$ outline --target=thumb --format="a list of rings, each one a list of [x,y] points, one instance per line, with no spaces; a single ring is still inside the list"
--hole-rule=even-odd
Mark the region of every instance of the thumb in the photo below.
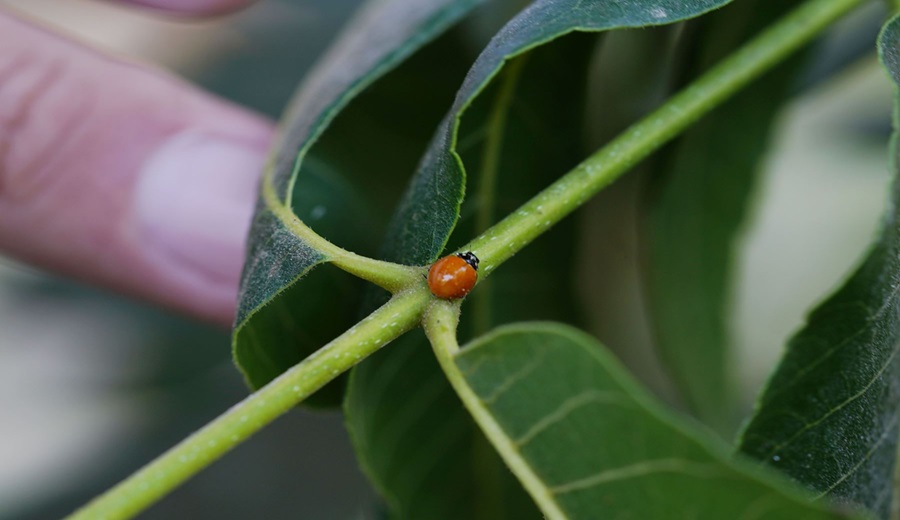
[[[247,229],[256,199],[258,178],[271,137],[271,124],[254,115],[210,97],[162,73],[94,53],[0,11],[0,250],[24,261],[223,324],[232,321]]]

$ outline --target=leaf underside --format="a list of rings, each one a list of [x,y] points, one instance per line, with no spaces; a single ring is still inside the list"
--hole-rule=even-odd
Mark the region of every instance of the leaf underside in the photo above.
[[[464,347],[453,359],[467,383],[503,431],[504,440],[533,472],[544,494],[571,520],[593,520],[598,518],[707,519],[765,518],[770,520],[842,518],[840,514],[812,504],[778,477],[766,475],[740,461],[731,460],[726,446],[665,411],[595,339],[572,327],[549,323],[525,323],[500,328]]]
[[[892,486],[898,438],[898,403],[900,399],[900,307],[896,292],[900,284],[900,223],[896,210],[900,197],[900,185],[895,180],[891,208],[885,218],[880,238],[858,269],[839,290],[811,313],[804,328],[790,340],[785,356],[759,399],[755,412],[742,437],[741,451],[784,472],[803,484],[836,501],[866,508],[879,518],[889,518],[892,498]],[[882,61],[896,84],[900,84],[900,22],[896,18],[887,24],[879,40]],[[891,144],[895,172],[897,160],[896,131]]]

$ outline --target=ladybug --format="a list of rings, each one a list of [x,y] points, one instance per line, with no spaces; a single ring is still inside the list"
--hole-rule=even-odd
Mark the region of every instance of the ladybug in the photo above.
[[[477,272],[479,260],[471,251],[444,257],[437,261],[430,267],[427,278],[428,285],[432,293],[436,296],[443,299],[456,299],[464,297],[474,286],[477,280]]]

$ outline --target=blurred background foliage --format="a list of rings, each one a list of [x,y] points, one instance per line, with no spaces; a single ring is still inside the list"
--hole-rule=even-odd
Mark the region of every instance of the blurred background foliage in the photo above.
[[[245,396],[247,389],[231,363],[229,334],[108,294],[37,272],[0,257],[0,409],[5,417],[0,428],[0,519],[57,518],[99,493]],[[888,175],[886,144],[890,128],[890,84],[874,57],[874,41],[885,12],[875,2],[837,28],[815,51],[815,58],[788,109],[780,116],[777,134],[742,242],[731,310],[741,400],[747,410],[790,333],[801,325],[804,313],[848,273],[872,239],[886,199]],[[277,118],[297,84],[358,2],[354,0],[264,0],[241,14],[203,22],[175,21],[109,4],[82,0],[0,0],[0,6],[18,10],[107,50],[155,62],[223,96]],[[338,412],[293,411],[147,512],[142,518],[373,518],[379,502],[358,471]],[[589,222],[577,245],[580,298],[591,332],[614,350],[643,381],[665,398],[669,387],[653,352],[636,266],[640,176],[630,175],[600,195],[577,218]],[[624,32],[617,43],[621,51],[596,58],[589,88],[615,88],[600,71],[605,67],[621,67],[642,50]],[[516,2],[500,3],[469,27],[473,41],[484,41],[486,31]],[[588,121],[610,120],[610,107],[592,106]],[[615,116],[627,120],[647,107],[617,107]],[[609,137],[602,125],[591,129],[598,143]]]

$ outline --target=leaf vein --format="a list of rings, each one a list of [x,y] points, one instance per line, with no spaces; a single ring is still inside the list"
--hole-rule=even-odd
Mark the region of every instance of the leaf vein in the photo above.
[[[852,343],[854,339],[870,330],[874,323],[881,318],[895,302],[900,291],[900,283],[893,288],[883,304],[876,312],[872,313],[869,307],[861,302],[854,302],[854,304],[865,309],[868,315],[859,329],[851,334],[821,355],[813,362],[799,370],[794,378],[784,386],[766,397],[766,402],[770,402],[775,398],[791,388],[802,380],[804,376],[812,371],[841,349]]]
[[[682,473],[689,476],[707,479],[724,476],[724,473],[713,464],[704,464],[689,460],[677,458],[667,458],[644,461],[614,469],[605,470],[590,476],[554,486],[550,488],[551,493],[558,495],[587,489],[622,480],[650,475],[656,473]]]
[[[761,460],[766,460],[775,455],[798,438],[811,429],[817,426],[842,409],[855,401],[867,393],[871,388],[875,382],[879,380],[887,369],[892,363],[897,354],[900,349],[900,343],[895,342],[895,345],[886,361],[879,369],[868,383],[859,391],[828,411],[819,418],[812,422],[807,424],[801,428],[793,435],[785,441],[774,448]]]
[[[823,497],[829,493],[857,471],[864,464],[871,459],[872,456],[888,437],[889,433],[893,432],[898,420],[898,415],[895,413],[890,423],[886,427],[878,439],[872,446],[862,459],[857,462],[853,467],[830,486],[814,498],[818,499]],[[890,488],[890,485],[884,487]]]
[[[625,407],[632,405],[615,392],[592,390],[580,394],[567,399],[560,404],[555,410],[538,420],[519,437],[512,441],[517,447],[522,448],[548,428],[565,419],[569,414],[582,407],[594,403],[606,403],[619,405]]]
[[[538,355],[534,357],[531,361],[512,374],[495,386],[489,395],[485,396],[482,400],[487,405],[492,404],[516,384],[529,376],[541,365],[545,357],[545,353],[541,350]]]

